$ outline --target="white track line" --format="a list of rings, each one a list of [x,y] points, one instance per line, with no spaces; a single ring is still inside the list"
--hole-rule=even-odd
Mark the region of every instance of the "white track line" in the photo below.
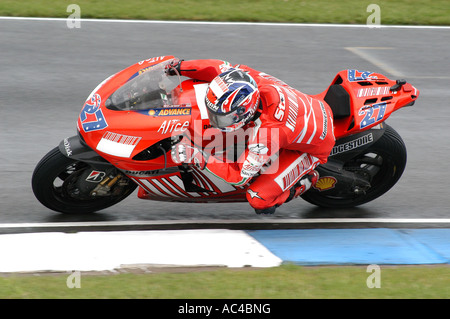
[[[389,47],[345,47],[345,49],[349,51],[363,59],[371,63],[381,69],[385,72],[390,73],[394,77],[398,79],[444,79],[448,80],[450,77],[448,76],[424,76],[406,75],[399,71],[398,69],[387,62],[383,61],[372,53],[381,50],[391,50],[395,48]]]
[[[393,48],[379,47],[345,47],[345,49],[373,64],[384,71],[389,73],[393,76],[397,78],[406,78],[402,73],[392,66],[374,56],[370,51],[373,50],[389,50]]]
[[[374,27],[373,25],[359,24],[327,24],[305,23],[281,23],[259,22],[225,22],[203,21],[180,21],[158,20],[132,20],[110,19],[77,19],[81,22],[117,23],[129,23],[152,24],[180,24],[187,25],[185,24],[198,25],[231,25],[242,26],[246,25],[251,26],[271,26],[294,27],[321,27],[344,28],[366,28],[370,29],[391,28],[414,29],[450,29],[450,26],[438,26],[416,25],[381,25]],[[0,16],[0,20],[13,20],[36,21],[67,21],[69,18],[54,18],[32,17],[18,17]]]
[[[93,222],[65,222],[43,223],[4,223],[0,224],[0,229],[15,228],[52,228],[75,227],[102,227],[106,226],[110,227],[115,226],[156,226],[160,225],[207,224],[229,225],[238,224],[315,224],[319,223],[340,224],[360,223],[365,224],[373,223],[382,224],[450,224],[450,218],[436,218],[424,219],[420,218],[406,219],[374,218],[317,218],[313,219],[256,219],[234,220],[169,220],[147,221],[140,220],[136,221],[115,221]]]

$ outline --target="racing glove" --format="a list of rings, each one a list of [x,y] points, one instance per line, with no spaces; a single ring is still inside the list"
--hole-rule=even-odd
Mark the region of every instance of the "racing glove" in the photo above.
[[[187,144],[182,141],[181,142],[173,146],[171,151],[171,155],[172,159],[175,163],[182,164],[192,164],[202,170],[206,167],[207,160],[204,152],[193,146]]]

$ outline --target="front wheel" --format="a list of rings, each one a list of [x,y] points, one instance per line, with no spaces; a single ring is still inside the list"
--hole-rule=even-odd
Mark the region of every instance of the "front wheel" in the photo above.
[[[131,194],[135,189],[138,186],[126,176],[119,175],[109,192],[98,195],[95,189],[103,179],[107,177],[107,173],[95,170],[87,164],[67,157],[60,152],[58,146],[44,156],[41,161],[37,164],[32,176],[32,189],[36,197],[44,206],[58,212],[70,214],[82,214],[91,213],[111,206],[121,201]],[[107,172],[110,174],[115,172]]]
[[[377,198],[385,193],[395,185],[401,176],[405,168],[407,159],[407,154],[405,145],[399,134],[390,126],[386,124],[386,130],[379,140],[369,147],[363,152],[351,159],[343,163],[342,169],[364,179],[370,184],[370,188],[362,192],[356,192],[349,188],[345,191],[341,192],[336,192],[332,190],[322,192],[312,188],[301,197],[305,200],[320,207],[333,208],[349,208],[364,204]]]

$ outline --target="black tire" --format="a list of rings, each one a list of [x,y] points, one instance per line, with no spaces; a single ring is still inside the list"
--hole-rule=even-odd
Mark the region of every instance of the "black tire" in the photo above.
[[[345,194],[334,195],[312,189],[304,194],[302,198],[308,202],[321,207],[332,208],[349,208],[364,204],[378,198],[389,190],[395,185],[402,175],[406,166],[407,158],[407,154],[405,145],[399,134],[390,126],[386,124],[385,134],[365,151],[344,164],[343,169],[358,174],[364,174],[366,171],[371,173],[365,175],[372,186],[362,194],[357,194],[351,191]],[[373,158],[377,160],[369,160]]]
[[[58,146],[44,156],[37,165],[32,176],[32,189],[36,197],[42,204],[48,208],[61,213],[72,214],[85,214],[94,212],[111,206],[121,201],[131,194],[137,186],[135,183],[126,177],[124,177],[120,184],[112,187],[111,195],[105,196],[91,196],[90,191],[98,184],[85,182],[86,174],[93,169],[85,163],[66,157],[60,152]]]

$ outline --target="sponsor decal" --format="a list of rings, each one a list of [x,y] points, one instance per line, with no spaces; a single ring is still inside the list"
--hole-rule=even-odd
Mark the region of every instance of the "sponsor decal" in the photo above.
[[[123,172],[127,175],[137,177],[150,177],[158,175],[162,175],[161,170],[156,170],[138,171],[133,171],[127,170]]]
[[[160,56],[162,57],[156,57],[144,60],[138,62],[139,65],[143,65],[145,63],[149,64],[153,64],[157,62],[162,62],[160,61],[164,60],[165,56]],[[132,75],[127,81],[127,82],[144,73],[152,69],[155,65],[150,65],[152,66],[145,67],[141,69],[137,72]]]
[[[308,154],[304,153],[298,158],[285,170],[281,174],[275,178],[275,182],[279,185],[283,192],[293,186],[304,174],[307,171],[314,167],[317,163],[318,159]]]
[[[101,97],[99,94],[95,93],[87,100],[84,106],[81,111],[80,115],[80,119],[82,127],[85,132],[88,132],[105,129],[108,125],[104,117],[102,110],[100,109],[101,101]]]
[[[70,143],[68,140],[68,138],[65,138],[63,142],[64,144],[64,146],[67,156],[72,156],[72,152],[71,148]]]
[[[191,115],[191,107],[177,107],[173,108],[162,108],[152,109],[148,111],[145,111],[148,115],[153,116],[176,116]]]
[[[264,163],[263,158],[256,154],[249,153],[246,159],[243,164],[241,171],[241,176],[245,178],[249,178],[252,177],[258,173],[261,169]]]
[[[285,113],[286,107],[286,99],[284,94],[281,89],[276,86],[273,86],[277,91],[279,95],[280,101],[280,102],[277,107],[274,114],[274,118],[278,120],[278,121],[282,121],[283,118]]]
[[[106,174],[105,172],[93,170],[90,174],[85,180],[89,182],[91,182],[98,183],[102,181]]]
[[[127,81],[129,81],[142,74],[152,69],[155,66],[150,66],[145,68],[144,68],[140,70],[131,76]]]
[[[321,191],[325,191],[334,188],[337,182],[336,178],[335,178],[331,176],[326,176],[328,177],[323,177],[319,178],[319,179],[313,187],[318,190]]]
[[[261,143],[257,143],[259,144],[250,144],[248,147],[249,151],[256,154],[260,154],[262,155],[267,154],[269,150],[267,146]]]
[[[263,200],[263,198],[261,198],[258,194],[258,192],[255,192],[249,188],[247,191],[247,192],[251,197],[252,199],[256,197],[257,198]]]
[[[250,163],[247,161],[245,161],[242,168],[241,172],[241,176],[245,178],[249,178],[252,177],[257,174],[260,170],[262,166],[263,165],[257,165]]]
[[[349,151],[361,147],[370,143],[373,142],[373,137],[372,132],[368,134],[360,137],[354,140],[338,145],[334,146],[331,152],[330,156],[331,156]]]
[[[359,110],[359,115],[364,117],[360,124],[360,128],[362,129],[375,123],[383,120],[385,113],[387,105],[387,102],[383,102],[374,104],[370,105],[367,105],[363,107]]]
[[[229,91],[229,89],[226,83],[220,78],[217,77],[210,83],[209,87],[210,89],[218,99],[222,97],[223,95],[224,94]]]
[[[141,137],[130,136],[117,133],[110,132],[106,132],[101,139],[97,145],[96,149],[104,153],[115,156],[129,158],[137,145],[141,139]]]
[[[285,124],[287,128],[294,132],[296,125],[298,113],[298,102],[297,98],[293,92],[289,89],[285,87],[284,91],[280,88],[274,85],[272,86],[276,89],[279,95],[280,102],[275,111],[274,116],[278,121],[282,121],[286,112],[286,106],[290,106],[287,111],[287,116]],[[286,93],[285,96],[284,92]],[[287,94],[287,98],[286,97]]]
[[[294,93],[288,89],[286,90],[288,98],[289,106],[288,116],[285,125],[293,132],[294,132],[296,125],[298,113],[298,103],[297,98]]]
[[[137,76],[138,75],[142,74],[152,69],[154,67],[152,66],[148,67],[142,69],[137,72]]]
[[[173,120],[165,120],[157,131],[158,132],[162,134],[177,132],[183,132],[187,130],[191,122],[187,121],[186,120],[183,124],[179,119],[175,119]]]
[[[323,119],[323,129],[322,133],[319,138],[319,139],[324,140],[325,136],[326,138],[327,132],[328,119],[327,114],[324,105],[320,100],[319,103],[321,108]]]
[[[370,87],[368,88],[364,88],[358,89],[357,97],[367,97],[379,95],[383,95],[390,94],[390,87]]]
[[[363,81],[368,80],[377,79],[377,77],[372,75],[373,73],[374,72],[366,71],[361,71],[353,69],[348,69],[347,71],[348,77],[348,81],[352,82]]]
[[[218,112],[217,111],[219,107],[219,106],[210,101],[211,96],[208,95],[210,94],[208,94],[205,99],[206,105],[207,105],[209,109],[213,110],[214,112]],[[214,96],[213,97],[214,99]]]
[[[162,56],[158,57],[154,57],[149,59],[143,60],[137,63],[140,65],[145,64],[143,63],[148,63],[148,64],[157,62],[162,61],[165,57],[166,56]]]

